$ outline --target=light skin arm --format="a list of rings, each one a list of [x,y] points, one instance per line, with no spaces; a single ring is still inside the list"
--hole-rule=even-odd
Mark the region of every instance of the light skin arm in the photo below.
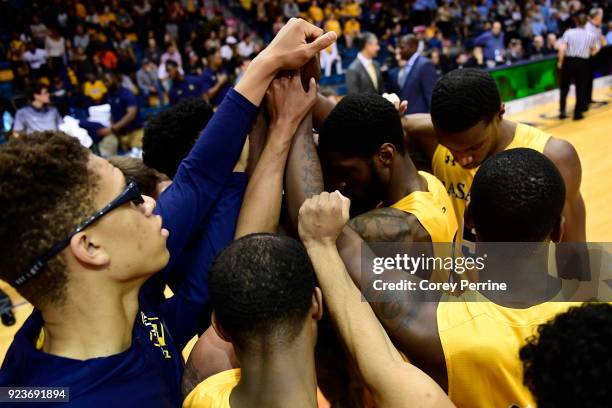
[[[271,117],[271,122],[268,132],[268,137],[265,148],[246,189],[245,196],[238,220],[235,238],[256,232],[276,232],[278,224],[282,199],[282,185],[286,162],[293,136],[298,125],[305,115],[311,110],[315,100],[316,92],[316,84],[313,79],[310,84],[309,92],[304,92],[298,75],[291,78],[281,78],[274,81],[268,93],[266,104]]]
[[[560,42],[559,44],[558,55],[558,60],[557,65],[558,69],[561,69],[563,65],[563,62],[565,57],[565,53],[567,45],[563,42]]]
[[[354,360],[368,388],[371,392],[376,406],[393,408],[410,406],[441,407],[454,406],[442,390],[430,377],[414,366],[405,362],[394,346],[369,305],[360,301],[361,294],[351,280],[335,245],[336,238],[341,231],[349,216],[349,201],[336,192],[331,194],[323,193],[307,200],[300,211],[299,232],[310,257],[335,326],[347,350]]]

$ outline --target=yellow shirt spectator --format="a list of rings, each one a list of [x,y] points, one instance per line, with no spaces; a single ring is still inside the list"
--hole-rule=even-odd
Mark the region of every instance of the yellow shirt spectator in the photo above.
[[[114,13],[110,12],[106,12],[104,13],[99,15],[99,23],[102,27],[106,27],[107,26],[112,22],[116,22],[116,16]]]
[[[340,23],[335,17],[331,17],[333,18],[330,18],[325,22],[324,29],[327,32],[333,31],[337,33],[338,39],[342,34]]]
[[[308,11],[310,16],[314,23],[318,24],[322,22],[324,18],[324,14],[322,9],[315,3],[313,2]]]
[[[94,81],[89,81],[85,82],[83,91],[84,95],[88,97],[94,101],[94,103],[98,103],[103,99],[107,92],[107,88],[101,80],[98,79]]]
[[[76,16],[80,19],[85,19],[87,15],[87,12],[85,7],[82,3],[78,2],[75,6],[75,12]]]
[[[346,16],[351,17],[359,17],[361,14],[361,8],[359,4],[355,2],[351,2],[347,4],[346,4],[343,10],[343,14]]]
[[[359,35],[361,31],[361,28],[360,23],[356,18],[352,18],[345,23],[344,31],[344,35],[355,37]]]

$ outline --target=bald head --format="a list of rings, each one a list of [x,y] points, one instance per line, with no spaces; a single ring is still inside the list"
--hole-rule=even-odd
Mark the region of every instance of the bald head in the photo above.
[[[409,34],[402,37],[399,42],[400,51],[402,59],[407,60],[411,58],[418,49],[418,40],[416,36],[412,34]]]

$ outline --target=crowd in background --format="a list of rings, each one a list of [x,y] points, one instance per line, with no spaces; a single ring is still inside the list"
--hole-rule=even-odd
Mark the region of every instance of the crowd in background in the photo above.
[[[6,28],[0,58],[9,61],[16,89],[25,89],[31,79],[43,78],[49,85],[53,101],[64,115],[72,107],[84,107],[102,102],[107,92],[101,77],[104,71],[113,70],[123,74],[123,85],[137,95],[142,106],[164,105],[171,96],[171,78],[166,65],[169,60],[176,63],[180,80],[187,78],[187,89],[194,87],[216,105],[229,86],[239,78],[250,60],[275,34],[290,17],[302,17],[329,31],[336,31],[339,43],[323,53],[339,63],[333,65],[337,74],[341,74],[359,52],[354,40],[366,30],[378,36],[382,48],[377,58],[384,70],[396,65],[394,54],[399,38],[413,32],[419,40],[419,51],[429,57],[440,75],[458,67],[491,67],[554,54],[557,48],[557,39],[570,24],[572,15],[580,11],[588,13],[592,6],[602,7],[605,21],[610,14],[609,2],[544,0],[524,1],[505,0],[453,1],[418,0],[414,2],[350,0],[323,1],[265,0],[177,0],[173,1],[151,0],[121,1],[56,0],[51,2],[29,1],[21,3],[22,8],[12,8],[4,4]],[[333,75],[334,69],[326,69],[322,74]],[[604,21],[604,32],[609,31]]]

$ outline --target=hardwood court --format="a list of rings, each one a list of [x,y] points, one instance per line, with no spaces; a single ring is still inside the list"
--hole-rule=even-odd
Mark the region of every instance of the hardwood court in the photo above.
[[[612,242],[612,212],[607,207],[612,200],[612,131],[612,89],[599,89],[594,94],[594,100],[609,101],[608,105],[595,107],[585,114],[585,119],[575,122],[570,119],[561,120],[555,119],[558,112],[558,103],[552,103],[540,106],[508,117],[510,119],[531,124],[550,133],[554,136],[570,141],[576,148],[580,157],[582,165],[582,186],[581,191],[585,201],[587,216],[587,240],[594,242]],[[31,306],[8,285],[0,280],[0,287],[7,292],[13,301],[17,324],[8,328],[0,324],[0,360],[2,360],[11,342],[15,332],[32,310]],[[573,102],[570,98],[568,102],[570,118],[573,107]],[[192,347],[193,341],[187,346],[186,351]]]

